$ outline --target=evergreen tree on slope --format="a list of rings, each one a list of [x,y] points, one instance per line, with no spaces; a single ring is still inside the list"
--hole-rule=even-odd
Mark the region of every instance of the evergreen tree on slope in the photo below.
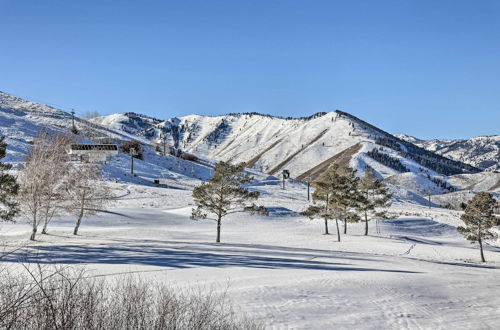
[[[301,215],[306,216],[312,219],[319,218],[324,220],[325,231],[324,232],[325,235],[329,235],[328,222],[329,220],[334,219],[333,214],[333,210],[329,207],[330,201],[329,195],[328,191],[322,189],[317,186],[316,189],[312,195],[314,205],[310,205],[305,211],[301,212]],[[340,235],[338,223],[338,219],[335,218],[336,222],[337,232],[338,241],[340,241]],[[316,186],[315,183],[312,184]]]
[[[387,218],[387,214],[385,209],[391,205],[391,199],[387,187],[383,184],[382,180],[378,180],[375,173],[371,167],[367,167],[365,171],[365,176],[359,181],[359,189],[362,194],[359,205],[360,210],[364,213],[365,231],[365,236],[368,235],[368,225],[369,217]]]
[[[18,193],[19,187],[17,182],[16,177],[8,173],[8,171],[12,166],[9,164],[5,164],[0,161],[0,220],[8,221],[12,220],[19,211],[18,207],[18,203],[16,201],[16,197]],[[7,145],[4,141],[5,137],[1,136],[0,139],[0,160],[4,158],[6,154]]]
[[[349,168],[339,168],[335,163],[317,179],[314,185],[316,189],[313,195],[313,199],[314,203],[320,203],[320,205],[311,205],[301,214],[313,218],[323,218],[325,222],[325,234],[328,234],[328,220],[332,219],[336,220],[338,240],[340,242],[340,232],[338,226],[338,220],[344,221],[344,235],[347,231],[347,222],[352,222],[359,221],[359,217],[355,213],[356,209],[361,197],[357,189],[359,179],[355,177],[355,171]]]
[[[330,168],[332,169],[325,173],[329,179],[329,183],[319,183],[320,186],[327,187],[331,194],[330,201],[332,211],[344,224],[344,234],[347,234],[347,223],[352,222],[358,222],[360,219],[356,212],[359,208],[362,198],[359,189],[359,178],[355,176],[357,170],[347,167],[339,167],[335,165]]]
[[[493,212],[496,201],[492,194],[487,192],[478,192],[468,204],[463,215],[461,216],[461,220],[464,222],[465,226],[460,226],[456,229],[468,239],[471,243],[478,242],[480,249],[481,261],[485,263],[485,259],[483,251],[483,244],[484,240],[495,238],[497,235],[489,229],[500,224],[499,218],[495,216]]]
[[[237,212],[248,211],[262,213],[266,213],[265,208],[255,206],[255,204],[247,205],[249,201],[257,200],[259,196],[258,192],[248,190],[241,186],[251,182],[253,178],[244,172],[244,163],[233,165],[227,162],[220,161],[215,167],[215,172],[212,178],[208,181],[196,187],[193,191],[193,196],[196,207],[192,211],[191,219],[205,219],[210,214],[214,215],[217,222],[217,231],[216,242],[220,242],[221,224],[223,218],[228,215]]]

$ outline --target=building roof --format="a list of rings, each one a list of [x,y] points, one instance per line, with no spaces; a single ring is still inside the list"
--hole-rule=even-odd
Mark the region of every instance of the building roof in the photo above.
[[[71,150],[74,151],[118,151],[118,146],[115,144],[72,144],[71,146]]]

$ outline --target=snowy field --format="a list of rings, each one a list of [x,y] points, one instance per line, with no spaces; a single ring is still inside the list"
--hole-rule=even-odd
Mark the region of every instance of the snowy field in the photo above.
[[[39,235],[36,242],[28,243],[30,228],[20,220],[15,224],[1,224],[0,235],[8,250],[17,247],[22,248],[2,260],[3,267],[18,267],[17,261],[36,261],[49,264],[85,265],[92,275],[105,275],[119,280],[122,274],[133,274],[149,280],[164,281],[179,287],[198,287],[216,290],[226,290],[240,311],[262,321],[270,329],[498,329],[500,321],[500,246],[495,242],[486,247],[487,264],[479,264],[479,251],[456,232],[459,212],[440,209],[430,209],[410,204],[394,204],[392,210],[401,214],[401,218],[380,223],[380,234],[375,231],[375,222],[371,223],[370,236],[362,236],[364,224],[349,224],[348,235],[343,235],[340,243],[336,241],[336,235],[322,235],[324,223],[299,216],[296,212],[303,210],[307,203],[305,186],[290,183],[284,192],[279,185],[267,183],[253,187],[263,193],[259,202],[272,210],[270,216],[239,214],[223,220],[221,244],[215,243],[215,223],[209,220],[195,221],[189,219],[192,203],[190,191],[119,184],[113,184],[119,201],[99,217],[85,218],[78,237],[72,235],[73,220],[69,218],[55,219],[49,228],[50,235]],[[330,232],[335,233],[334,222],[330,223]]]

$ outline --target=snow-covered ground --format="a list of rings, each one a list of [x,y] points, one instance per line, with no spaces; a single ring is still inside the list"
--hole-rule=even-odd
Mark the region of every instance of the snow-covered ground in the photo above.
[[[307,205],[306,187],[290,181],[284,191],[277,180],[265,180],[253,185],[263,195],[259,202],[272,210],[270,216],[238,214],[224,220],[222,228],[222,244],[215,243],[215,224],[211,221],[194,221],[189,219],[192,203],[191,190],[160,188],[128,183],[111,184],[119,200],[106,212],[83,221],[79,236],[71,236],[72,218],[55,219],[50,228],[50,235],[39,235],[36,242],[28,243],[29,227],[20,220],[15,224],[0,224],[0,238],[8,249],[23,247],[2,260],[2,266],[15,268],[19,260],[56,264],[84,265],[94,274],[119,279],[121,274],[133,273],[150,280],[164,281],[180,287],[195,286],[227,291],[240,310],[262,321],[271,329],[497,329],[500,322],[500,244],[492,241],[486,248],[487,264],[478,263],[479,251],[456,232],[460,212],[441,209],[432,209],[404,203],[395,203],[391,209],[401,217],[379,224],[380,234],[376,230],[375,222],[371,223],[370,236],[362,236],[363,224],[348,224],[348,235],[343,235],[340,243],[336,241],[336,235],[323,235],[322,221],[312,221],[297,214]],[[331,232],[335,232],[333,221],[330,225]]]

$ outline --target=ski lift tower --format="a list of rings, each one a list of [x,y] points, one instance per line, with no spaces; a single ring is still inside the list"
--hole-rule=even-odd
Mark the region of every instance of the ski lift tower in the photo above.
[[[282,186],[283,191],[285,188],[285,179],[289,179],[290,178],[290,174],[289,170],[283,170],[282,173],[282,180],[283,178]]]
[[[306,180],[307,186],[307,200],[310,201],[310,187],[312,180],[311,176],[308,176]]]
[[[131,174],[134,175],[134,157],[138,155],[138,154],[135,148],[131,148],[129,149],[130,159],[130,166]]]

